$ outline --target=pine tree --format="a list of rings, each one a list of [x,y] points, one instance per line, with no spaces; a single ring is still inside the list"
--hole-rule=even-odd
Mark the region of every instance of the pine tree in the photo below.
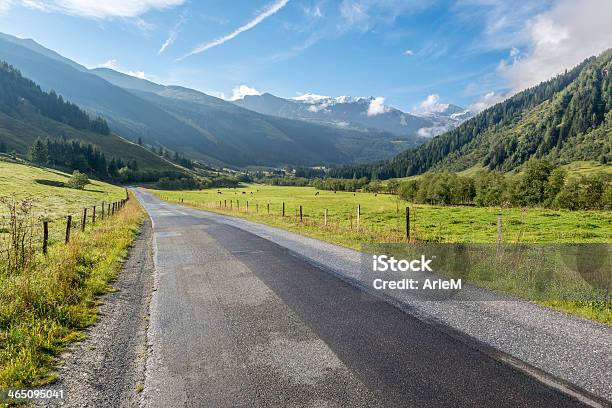
[[[46,144],[39,138],[37,138],[32,147],[30,153],[32,161],[33,162],[40,165],[45,165],[48,161],[48,153]]]

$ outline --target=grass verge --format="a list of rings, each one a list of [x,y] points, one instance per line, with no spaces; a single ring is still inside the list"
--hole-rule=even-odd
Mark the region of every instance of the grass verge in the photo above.
[[[0,269],[0,389],[11,387],[30,387],[42,385],[54,379],[53,368],[62,349],[69,343],[83,337],[82,330],[96,321],[97,315],[96,298],[109,291],[136,236],[145,214],[136,199],[130,199],[122,210],[113,216],[97,222],[95,226],[84,233],[74,232],[68,245],[58,243],[50,246],[48,256],[38,254],[30,267],[20,273],[9,273]]]

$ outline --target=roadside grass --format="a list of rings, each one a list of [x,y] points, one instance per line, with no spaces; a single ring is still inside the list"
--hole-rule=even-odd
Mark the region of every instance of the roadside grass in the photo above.
[[[135,199],[130,199],[124,208],[113,216],[97,220],[95,227],[88,224],[85,233],[73,228],[70,241],[66,246],[63,242],[50,243],[47,256],[43,255],[37,246],[25,248],[30,251],[29,260],[24,267],[18,270],[8,268],[5,257],[9,248],[6,233],[0,233],[0,329],[0,389],[11,387],[32,387],[46,384],[55,378],[53,370],[60,352],[68,343],[83,338],[82,330],[96,321],[97,315],[97,296],[111,290],[110,284],[116,277],[144,218],[144,211]],[[26,221],[23,227],[28,236],[39,234],[38,210],[42,209],[61,218],[70,211],[75,211],[103,200],[108,201],[125,198],[124,189],[95,181],[86,191],[73,190],[36,183],[36,179],[63,180],[65,176],[52,171],[21,165],[9,165],[0,162],[0,196],[14,195],[19,198],[31,197],[34,201],[35,214],[29,217],[34,220],[31,224]],[[12,172],[9,177],[5,170]]]
[[[216,189],[196,191],[172,191],[148,190],[165,200],[185,205],[255,221],[359,250],[367,243],[406,243],[405,207],[410,206],[411,241],[422,243],[472,243],[495,244],[497,237],[497,220],[498,208],[452,207],[417,205],[400,201],[394,196],[382,194],[320,191],[310,187],[281,187],[255,184],[235,189]],[[610,243],[612,239],[612,211],[578,211],[510,208],[502,210],[502,242],[507,243],[531,243],[546,244],[569,243]],[[512,274],[504,272],[489,274],[470,274],[469,281],[479,286],[517,296],[562,311],[607,324],[612,326],[612,301],[548,300],[535,300],[532,286],[524,277],[537,275]],[[584,287],[585,280],[567,275],[568,279],[554,280],[555,286],[566,293],[574,287]],[[359,230],[357,226],[357,205],[362,206]],[[299,224],[299,208],[302,204],[303,224]],[[328,208],[328,225],[324,226],[324,211]],[[281,217],[283,201],[285,205],[285,217]],[[270,215],[266,212],[270,203]]]

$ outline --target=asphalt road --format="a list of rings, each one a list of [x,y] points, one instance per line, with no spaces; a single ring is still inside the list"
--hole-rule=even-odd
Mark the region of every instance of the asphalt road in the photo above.
[[[353,407],[391,406],[396,407],[558,407],[581,406],[580,402],[497,360],[455,337],[356,288],[323,268],[264,238],[217,221],[209,214],[162,202],[138,190],[137,195],[153,221],[153,245],[155,253],[155,287],[150,307],[149,348],[143,401],[146,406],[173,407],[236,407],[240,406]]]

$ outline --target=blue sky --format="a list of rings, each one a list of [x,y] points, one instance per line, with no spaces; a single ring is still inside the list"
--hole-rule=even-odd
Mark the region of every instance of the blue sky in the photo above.
[[[105,66],[165,84],[178,84],[230,99],[244,93],[267,92],[286,97],[309,93],[336,96],[384,96],[386,104],[408,111],[433,109],[437,103],[453,103],[478,110],[574,65],[582,59],[612,46],[612,29],[605,16],[612,15],[612,2],[605,0],[544,0],[540,1],[466,0],[234,0],[230,1],[216,0],[0,0],[0,31],[34,40],[88,67]]]

